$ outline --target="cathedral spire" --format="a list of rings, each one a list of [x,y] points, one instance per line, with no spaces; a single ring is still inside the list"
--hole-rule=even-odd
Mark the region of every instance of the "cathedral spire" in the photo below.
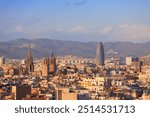
[[[28,72],[29,73],[34,71],[33,57],[32,57],[30,44],[29,43],[28,50],[28,54],[26,64],[26,69]]]
[[[54,54],[53,51],[51,57],[54,57]]]
[[[31,52],[31,48],[29,43],[28,50],[28,59],[30,59],[32,57]]]

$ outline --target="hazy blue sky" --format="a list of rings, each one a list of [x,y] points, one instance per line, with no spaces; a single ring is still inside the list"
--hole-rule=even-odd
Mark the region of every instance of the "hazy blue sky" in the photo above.
[[[0,41],[10,40],[20,38],[27,38],[31,39],[42,38],[46,38],[64,40],[92,41],[99,41],[97,40],[106,41],[122,41],[143,42],[150,41],[150,0],[0,0]]]

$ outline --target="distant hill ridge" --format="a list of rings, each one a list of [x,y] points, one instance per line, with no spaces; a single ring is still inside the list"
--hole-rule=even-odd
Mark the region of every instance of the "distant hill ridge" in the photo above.
[[[12,41],[4,42],[0,42],[0,56],[4,56],[10,58],[26,58],[27,54],[27,50],[28,44],[31,44],[32,51],[32,55],[37,58],[40,58],[50,56],[53,51],[56,56],[62,55],[60,56],[68,55],[72,55],[82,57],[90,57],[94,58],[95,56],[96,46],[96,42],[88,42],[70,41],[57,40],[47,39],[36,39],[32,40],[26,39],[21,38],[23,39],[10,40]],[[122,42],[105,42],[104,45],[105,52],[110,51],[108,50],[113,50],[117,52],[118,52],[119,56],[124,57],[129,55],[140,56],[149,55],[150,53],[150,42],[144,43],[140,43]]]

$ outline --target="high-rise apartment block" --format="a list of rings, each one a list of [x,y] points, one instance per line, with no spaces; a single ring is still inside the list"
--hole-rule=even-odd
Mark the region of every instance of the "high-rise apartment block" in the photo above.
[[[130,56],[128,57],[126,57],[126,65],[132,65],[134,63],[139,61],[138,57]]]

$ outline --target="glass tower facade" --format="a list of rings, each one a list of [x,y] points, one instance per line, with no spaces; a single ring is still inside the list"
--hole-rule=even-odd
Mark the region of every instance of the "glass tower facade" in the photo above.
[[[101,42],[97,42],[96,49],[96,60],[95,61],[97,66],[105,65],[104,64],[104,50],[103,43]]]

